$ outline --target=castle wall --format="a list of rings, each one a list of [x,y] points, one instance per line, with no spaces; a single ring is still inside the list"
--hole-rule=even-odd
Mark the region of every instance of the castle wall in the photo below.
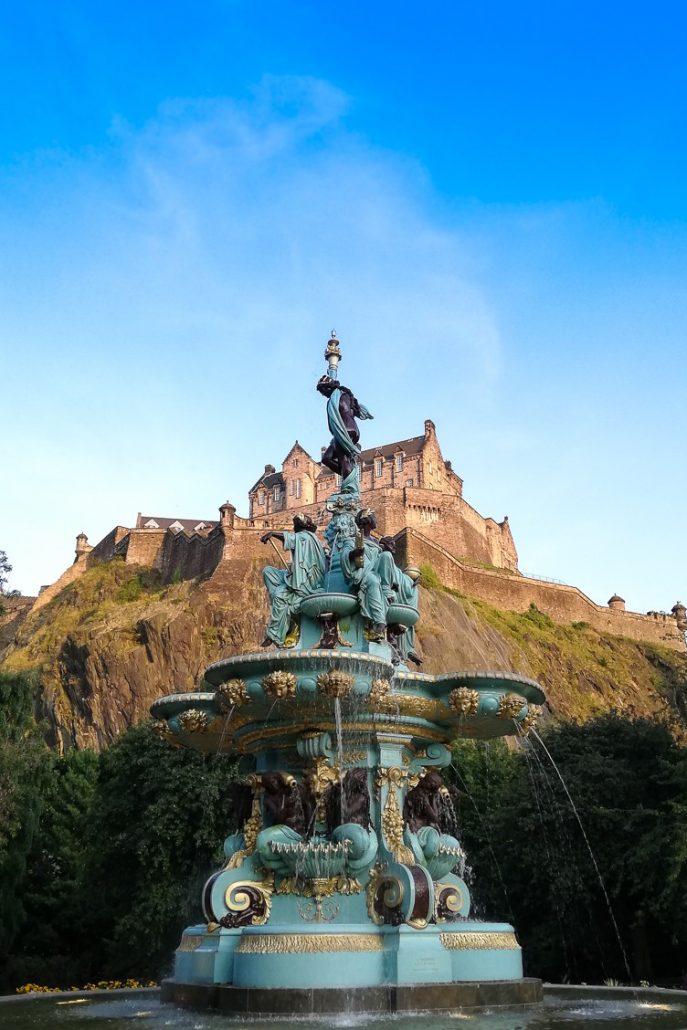
[[[577,588],[464,564],[443,547],[412,529],[401,531],[397,543],[397,559],[401,565],[432,565],[442,583],[469,596],[484,600],[498,608],[523,613],[532,602],[543,612],[559,623],[587,622],[597,630],[635,639],[664,645],[679,651],[687,651],[684,634],[678,630],[676,622],[672,616],[663,614],[647,615],[597,605]]]
[[[164,540],[169,531],[161,529],[132,529],[118,551],[123,554],[127,563],[159,568],[161,563],[161,551]]]
[[[453,554],[500,568],[517,569],[517,555],[508,523],[500,524],[491,519],[485,519],[456,493],[442,493],[435,489],[409,488],[398,489],[392,486],[361,491],[361,504],[373,508],[377,516],[377,535],[394,535],[407,527],[416,529],[449,550]],[[311,515],[321,526],[325,520],[324,500],[316,504],[304,505],[296,509],[255,517],[251,522],[263,529],[280,529],[291,528],[294,510]]]

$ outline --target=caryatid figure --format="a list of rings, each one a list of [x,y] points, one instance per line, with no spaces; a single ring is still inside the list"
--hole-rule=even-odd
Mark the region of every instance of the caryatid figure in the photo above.
[[[290,568],[267,567],[263,569],[263,578],[271,603],[271,616],[262,646],[266,647],[272,644],[283,646],[292,620],[299,611],[301,601],[323,585],[326,562],[324,549],[316,534],[316,525],[309,516],[297,515],[293,519],[293,532],[279,532],[269,531],[261,536],[261,542],[266,543],[273,539],[280,540],[285,551],[292,551],[292,560]]]
[[[377,562],[377,570],[379,574],[383,592],[389,603],[397,602],[418,609],[420,575],[417,569],[413,577],[400,569],[395,562],[396,543],[393,537],[385,536],[379,540],[380,552]],[[404,632],[400,632],[396,638],[398,649],[403,660],[409,660],[418,665],[423,663],[416,651],[414,627],[406,627]]]
[[[357,492],[353,483],[345,484],[361,454],[359,442],[360,434],[355,419],[372,419],[373,415],[356,399],[351,390],[328,375],[323,375],[317,383],[317,390],[328,399],[327,406],[327,416],[329,428],[333,438],[321,458],[321,463],[342,477],[342,490],[346,491],[347,486]]]
[[[355,540],[347,539],[343,544],[341,550],[341,568],[348,583],[356,589],[361,614],[368,623],[369,638],[378,642],[386,640],[386,617],[388,602],[383,589],[378,568],[378,562],[381,552],[379,543],[371,534],[376,525],[375,514],[370,508],[362,508],[354,518],[360,532]]]

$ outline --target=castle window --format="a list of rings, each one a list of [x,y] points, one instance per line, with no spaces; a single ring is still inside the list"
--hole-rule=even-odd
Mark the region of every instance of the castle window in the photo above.
[[[258,502],[261,506],[265,504],[265,492],[264,490],[260,490],[259,492],[258,490]]]
[[[295,481],[295,494],[296,498],[300,498],[301,496],[301,480],[300,478],[296,480]]]
[[[153,519],[150,519],[144,524],[144,528],[156,529],[159,528],[159,524]]]
[[[295,460],[294,458],[292,464],[294,468],[298,468],[299,466],[299,459],[296,458]]]
[[[407,479],[405,485],[407,487],[413,487],[414,483],[414,482],[412,478],[411,479]]]
[[[395,468],[396,472],[400,472],[403,470],[404,462],[404,456],[402,452],[400,452],[395,455]]]
[[[275,486],[273,489],[273,498],[274,502],[279,502],[281,499],[281,490],[279,486]]]
[[[374,463],[375,471],[375,477],[379,478],[383,475],[383,458],[376,458]]]

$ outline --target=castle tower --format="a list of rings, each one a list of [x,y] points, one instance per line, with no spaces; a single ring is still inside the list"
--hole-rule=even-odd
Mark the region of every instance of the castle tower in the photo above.
[[[220,518],[220,525],[227,529],[233,529],[235,521],[236,509],[228,500],[219,508]]]
[[[91,545],[89,545],[87,535],[82,531],[76,536],[75,555],[75,561],[77,561],[84,555],[88,553],[93,549]]]

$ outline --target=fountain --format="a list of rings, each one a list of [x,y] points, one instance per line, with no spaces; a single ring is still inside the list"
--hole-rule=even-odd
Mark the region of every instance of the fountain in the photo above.
[[[450,742],[458,737],[489,738],[528,731],[545,696],[536,682],[511,673],[464,671],[433,676],[421,672],[413,638],[418,612],[419,569],[397,567],[392,538],[375,539],[375,514],[361,504],[358,421],[373,416],[339,380],[340,346],[332,337],[325,353],[329,368],[316,387],[327,400],[327,417],[332,439],[321,460],[340,477],[340,487],[326,502],[328,520],[321,541],[313,521],[296,513],[293,532],[263,534],[262,541],[291,554],[291,565],[268,566],[263,574],[272,609],[261,651],[223,658],[206,669],[205,682],[213,689],[165,696],[151,706],[159,733],[178,746],[240,755],[243,779],[237,800],[243,811],[242,829],[224,840],[225,864],[207,880],[202,897],[204,923],[186,928],[175,956],[174,976],[162,986],[162,999],[234,1013],[319,1013],[349,1009],[385,1012],[533,1003],[542,997],[540,981],[523,977],[521,952],[512,925],[471,919],[469,890],[461,876],[463,856],[450,792],[439,772],[451,762]]]

